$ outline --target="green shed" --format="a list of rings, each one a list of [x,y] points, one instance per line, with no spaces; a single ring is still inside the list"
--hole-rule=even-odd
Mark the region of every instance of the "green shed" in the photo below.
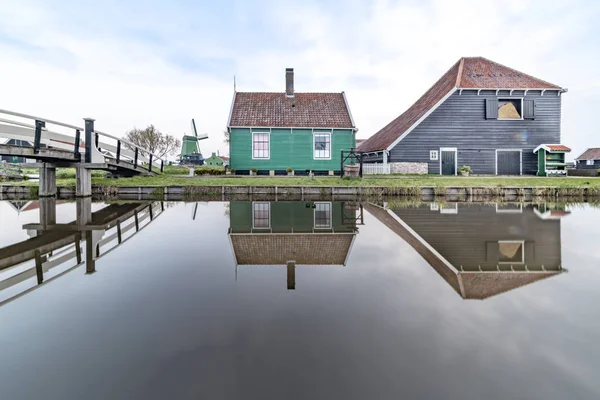
[[[537,176],[566,176],[567,174],[565,154],[572,150],[568,147],[560,144],[542,144],[535,149],[533,153],[538,155],[538,167]]]
[[[286,174],[286,168],[292,168],[299,176],[311,170],[316,174],[339,174],[341,166],[341,150],[348,151],[356,146],[355,133],[357,131],[344,93],[295,93],[294,88],[294,71],[289,67],[286,71],[286,92],[235,92],[229,118],[228,127],[230,142],[230,167],[236,169],[237,173],[244,174],[255,168],[262,174]]]

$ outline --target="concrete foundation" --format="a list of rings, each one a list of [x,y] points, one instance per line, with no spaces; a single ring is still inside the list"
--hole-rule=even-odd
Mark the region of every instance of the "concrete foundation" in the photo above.
[[[76,170],[76,194],[75,192],[76,197],[88,197],[92,195],[92,187],[91,174],[91,170],[86,168],[81,167],[77,167]]]
[[[44,163],[42,167],[39,168],[39,197],[51,197],[56,196],[57,192],[56,181],[56,168],[48,165]]]

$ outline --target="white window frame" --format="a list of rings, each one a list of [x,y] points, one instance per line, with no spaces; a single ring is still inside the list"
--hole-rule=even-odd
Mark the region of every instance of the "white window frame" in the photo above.
[[[587,160],[586,161],[586,165],[589,166],[591,165],[592,166],[594,165],[594,161],[593,159],[589,159]]]
[[[330,132],[322,132],[314,131],[313,134],[313,144],[312,148],[313,156],[313,160],[331,160],[332,146],[332,133]],[[316,139],[315,141],[316,136],[328,136],[329,138],[329,157],[316,157],[315,152],[316,152],[315,147]]]
[[[271,229],[271,203],[269,202],[252,202],[252,228],[255,229]],[[268,227],[257,227],[255,224],[255,206],[258,205],[264,205],[266,204],[267,205],[268,213]]]
[[[270,140],[270,132],[268,131],[254,131],[256,132],[252,132],[251,138],[251,142],[252,160],[270,160],[270,153],[271,149]],[[267,134],[268,140],[268,144],[269,148],[268,153],[268,157],[255,157],[254,154],[254,138],[255,134]]]
[[[523,208],[522,204],[519,204],[519,208],[509,209],[505,209],[499,208],[500,203],[496,203],[496,213],[521,213],[523,212]],[[512,204],[510,203],[505,203],[508,204]]]
[[[333,209],[332,204],[331,202],[315,202],[315,208],[313,211],[313,225],[315,229],[332,229],[332,213]],[[328,210],[328,222],[329,222],[328,226],[317,226],[316,219],[317,205],[320,205],[319,204],[323,205],[325,204],[329,205]]]
[[[439,157],[439,151],[437,150],[430,150],[430,161],[438,161]]]
[[[452,150],[455,154],[455,176],[459,175],[458,174],[458,153],[457,148],[443,147],[441,147],[439,151],[439,175],[442,175],[442,153],[443,151],[452,152]]]
[[[521,97],[498,97],[497,100],[498,102],[502,101],[515,100],[520,100],[521,104],[521,106],[520,119],[504,118],[502,118],[498,117],[497,120],[511,121],[515,121],[524,120],[523,115],[524,99]]]
[[[507,265],[516,264],[524,264],[525,262],[525,241],[523,240],[500,240],[498,241],[498,245],[499,247],[501,243],[517,243],[521,244],[521,261],[498,261],[499,264]],[[498,247],[498,249],[499,254],[498,257],[500,257],[500,252]]]
[[[440,210],[440,214],[458,214],[458,203],[454,202],[452,203],[445,203],[441,204]],[[448,205],[450,205],[453,207],[448,207]]]
[[[496,149],[495,152],[495,175],[498,175],[498,152],[503,151],[519,151],[520,153],[520,171],[519,175],[523,175],[523,149]]]

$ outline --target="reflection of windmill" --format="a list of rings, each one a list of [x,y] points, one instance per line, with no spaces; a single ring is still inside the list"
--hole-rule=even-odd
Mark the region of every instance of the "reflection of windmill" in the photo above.
[[[209,138],[207,134],[204,134],[200,136],[197,133],[196,127],[194,119],[192,119],[191,122],[192,135],[184,135],[182,141],[182,148],[180,156],[180,164],[190,164],[201,165],[204,163],[204,159],[200,150],[198,141]]]

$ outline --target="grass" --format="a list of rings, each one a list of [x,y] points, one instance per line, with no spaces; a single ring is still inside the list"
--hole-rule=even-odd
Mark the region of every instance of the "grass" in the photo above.
[[[600,178],[592,177],[554,177],[550,178],[529,176],[517,177],[446,177],[430,175],[392,176],[371,176],[360,179],[341,179],[337,177],[318,176],[313,179],[299,176],[266,177],[232,176],[204,177],[184,177],[172,172],[150,177],[140,176],[130,178],[108,179],[103,177],[103,173],[94,175],[92,179],[94,185],[107,186],[363,186],[402,187],[435,187],[437,191],[442,192],[447,187],[457,186],[482,187],[547,187],[570,188],[600,188]],[[66,174],[57,175],[57,185],[62,186],[75,186],[75,179]],[[37,185],[37,181],[12,183],[20,185]]]

